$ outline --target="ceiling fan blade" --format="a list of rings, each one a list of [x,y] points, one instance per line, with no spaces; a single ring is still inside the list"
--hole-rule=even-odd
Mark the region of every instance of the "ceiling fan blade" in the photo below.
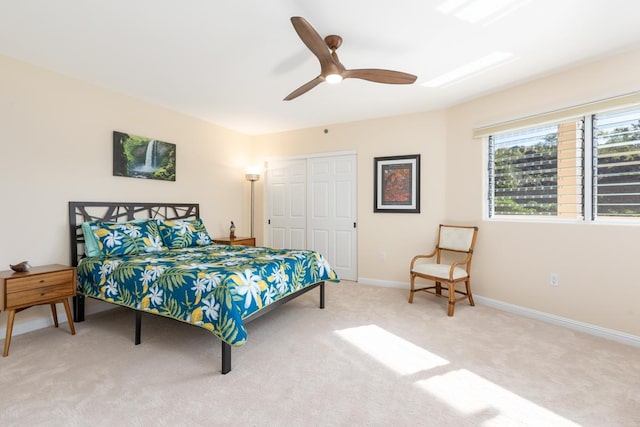
[[[356,69],[354,70],[345,70],[343,73],[343,78],[356,78],[379,83],[394,84],[411,84],[415,82],[417,78],[417,76],[403,72],[380,69]]]
[[[331,54],[324,40],[310,24],[302,17],[292,17],[291,20],[295,30],[303,42],[318,59],[322,65],[332,64]]]
[[[314,79],[308,82],[292,92],[288,96],[283,99],[286,101],[291,100],[305,93],[324,81],[324,78],[321,76],[319,76]]]

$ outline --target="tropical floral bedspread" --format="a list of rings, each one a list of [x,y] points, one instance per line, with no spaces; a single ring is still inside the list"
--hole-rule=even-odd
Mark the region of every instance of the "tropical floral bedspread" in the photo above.
[[[320,281],[339,281],[336,273],[322,255],[314,251],[298,250],[280,250],[268,248],[220,245],[212,245],[203,247],[191,247],[141,255],[124,255],[115,257],[95,256],[82,259],[78,266],[78,290],[81,294],[136,309],[172,318],[208,329],[225,342],[237,346],[245,343],[247,336],[242,319],[285,296]]]

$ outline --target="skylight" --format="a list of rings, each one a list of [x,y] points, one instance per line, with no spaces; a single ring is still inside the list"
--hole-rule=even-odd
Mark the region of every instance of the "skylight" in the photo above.
[[[530,0],[446,0],[435,8],[440,12],[446,15],[452,15],[462,20],[474,24],[485,20],[485,25],[492,23],[526,4]]]
[[[487,70],[492,67],[503,64],[513,58],[513,54],[509,52],[496,51],[475,61],[466,64],[453,70],[421,84],[422,86],[431,87],[441,87],[462,80],[471,76]]]

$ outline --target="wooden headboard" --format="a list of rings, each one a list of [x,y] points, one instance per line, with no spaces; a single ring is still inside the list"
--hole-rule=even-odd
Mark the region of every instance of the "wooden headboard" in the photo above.
[[[199,204],[193,203],[143,203],[121,202],[69,202],[69,221],[70,231],[71,265],[76,267],[79,261],[84,255],[84,238],[81,227],[83,222],[94,221],[122,222],[137,219],[150,219],[154,218],[171,220],[178,219],[199,218]]]

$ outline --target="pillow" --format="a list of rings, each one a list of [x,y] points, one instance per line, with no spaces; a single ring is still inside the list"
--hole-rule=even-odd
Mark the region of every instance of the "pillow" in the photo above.
[[[99,253],[104,255],[113,256],[154,252],[160,251],[164,249],[158,228],[157,222],[150,220],[134,220],[126,222],[94,222],[90,223],[89,227],[97,243]]]
[[[81,224],[81,228],[83,232],[84,238],[85,255],[88,257],[96,256],[101,254],[98,239],[93,232],[92,227],[94,225],[101,222],[103,224],[121,224],[117,222],[86,221]],[[148,221],[147,219],[136,219],[126,222],[130,223],[142,223]]]
[[[95,222],[84,222],[81,226],[83,232],[84,238],[85,256],[91,257],[99,255],[100,251],[97,238],[93,233],[90,226]]]
[[[184,248],[189,247],[210,245],[212,241],[201,219],[196,219],[157,220],[161,236],[164,243],[168,248],[173,249]]]

